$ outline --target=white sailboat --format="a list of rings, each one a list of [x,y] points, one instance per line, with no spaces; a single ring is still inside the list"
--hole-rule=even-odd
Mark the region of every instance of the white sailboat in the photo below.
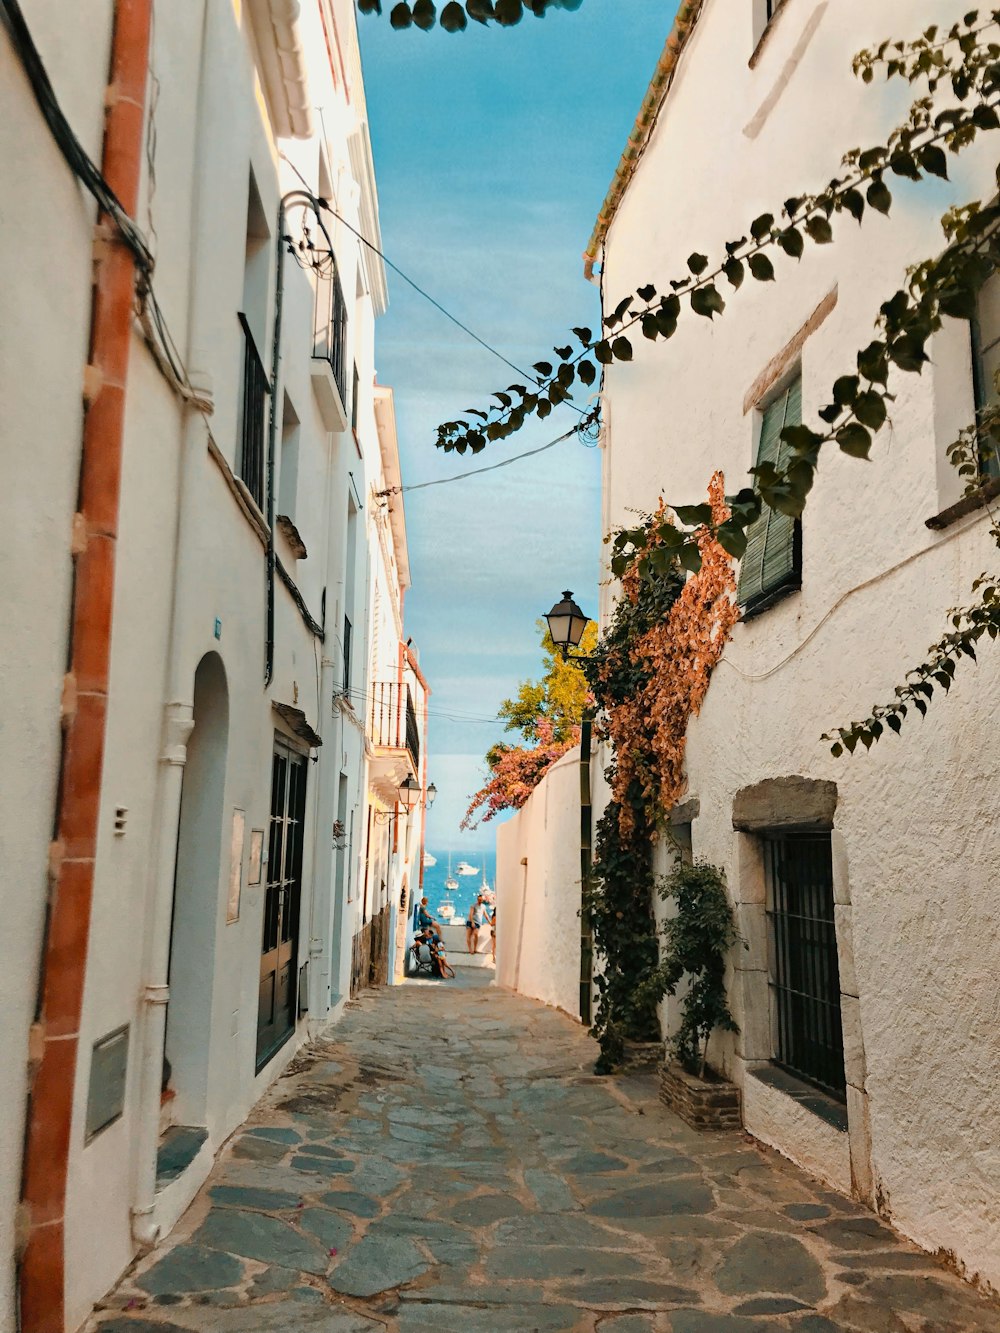
[[[451,874],[451,856],[449,852],[449,865],[448,876],[445,881],[445,887],[446,895],[444,901],[439,904],[436,910],[438,916],[442,921],[449,922],[455,917],[455,907],[451,900],[451,893],[458,888],[458,883]]]
[[[461,876],[471,876],[478,873],[479,868],[463,860],[458,863],[457,870],[457,874]]]

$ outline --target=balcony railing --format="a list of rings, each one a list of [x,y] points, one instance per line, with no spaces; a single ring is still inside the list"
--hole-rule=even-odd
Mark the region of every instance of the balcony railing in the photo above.
[[[419,769],[420,747],[420,736],[416,713],[409,687],[395,682],[383,682],[374,686],[370,720],[370,735],[374,746],[408,751],[415,771]]]
[[[268,395],[270,391],[267,374],[245,314],[240,313],[238,317],[244,334],[244,351],[240,421],[239,474],[260,510],[264,511],[265,487],[265,438]]]
[[[338,274],[335,271],[330,278],[323,277],[317,282],[314,327],[313,357],[329,362],[339,392],[342,407],[346,412],[347,400],[346,353],[347,345],[347,308]]]

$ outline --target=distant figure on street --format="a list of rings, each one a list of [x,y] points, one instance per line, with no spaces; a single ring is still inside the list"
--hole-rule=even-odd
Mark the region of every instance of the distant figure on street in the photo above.
[[[490,924],[491,946],[491,950],[492,960],[495,966],[496,960],[496,907],[495,904],[489,917]]]
[[[479,937],[479,931],[483,923],[484,913],[482,895],[479,895],[475,903],[470,907],[466,921],[466,931],[467,953],[472,954],[478,953]]]

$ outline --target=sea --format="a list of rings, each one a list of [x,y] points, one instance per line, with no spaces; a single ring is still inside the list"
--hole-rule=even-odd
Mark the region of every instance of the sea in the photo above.
[[[495,889],[495,855],[491,852],[477,852],[467,851],[460,854],[452,853],[452,876],[460,886],[450,895],[450,901],[454,904],[456,921],[463,919],[480,891],[484,873],[491,889]],[[427,896],[429,909],[432,915],[448,897],[444,885],[448,875],[448,850],[428,849],[437,862],[424,868],[423,894]],[[456,871],[460,860],[476,867],[475,875],[461,875]]]

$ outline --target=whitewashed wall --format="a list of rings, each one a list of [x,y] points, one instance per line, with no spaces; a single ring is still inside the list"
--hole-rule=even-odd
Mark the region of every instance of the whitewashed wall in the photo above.
[[[819,735],[882,700],[946,627],[945,610],[969,599],[972,578],[998,563],[983,511],[936,534],[924,524],[957,496],[957,483],[941,463],[945,447],[972,414],[966,329],[952,321],[931,347],[932,363],[921,376],[895,376],[891,426],[878,437],[870,464],[827,451],[804,518],[803,589],[736,630],[700,717],[689,727],[689,792],[701,801],[693,832],[694,852],[724,866],[735,900],[749,892],[745,848],[732,830],[734,792],[767,777],[802,775],[838,783],[835,842],[842,962],[853,962],[858,996],[851,1009],[851,1159],[866,1160],[871,1175],[860,1187],[896,1225],[927,1248],[952,1251],[971,1273],[1000,1285],[1000,1107],[994,1094],[1000,1069],[996,999],[1000,938],[992,927],[1000,833],[995,816],[1000,657],[984,646],[978,667],[962,667],[950,698],[936,697],[926,722],[912,717],[901,739],[886,737],[869,753],[836,762]],[[830,178],[844,149],[880,142],[904,106],[904,89],[862,86],[849,71],[858,48],[961,16],[967,6],[954,0],[786,1],[753,69],[749,2],[735,24],[731,0],[707,0],[660,120],[609,234],[604,282],[608,309],[639,284],[682,276],[691,251],[714,254],[760,213]],[[679,504],[702,500],[712,467],[722,466],[730,492],[745,484],[755,445],[753,412],[744,412],[744,397],[767,365],[833,290],[837,306],[805,344],[801,357],[806,422],[829,400],[833,379],[854,369],[855,353],[870,340],[879,304],[901,284],[907,264],[941,250],[939,217],[952,200],[993,195],[997,145],[952,166],[954,183],[912,187],[892,178],[897,201],[891,220],[837,221],[835,244],[819,251],[809,244],[801,264],[777,258],[778,282],[766,288],[749,280],[714,324],[687,314],[669,346],[635,339],[635,363],[608,368],[604,490],[604,528],[634,522],[632,508],[653,509],[660,494]],[[830,1178],[844,1183],[845,1143],[823,1148],[820,1129],[808,1140],[757,1097],[748,1109],[755,1131]],[[743,1080],[746,1037],[730,1045],[723,1059],[734,1077]],[[746,1034],[760,1026],[761,1016],[737,1012]],[[844,907],[853,915],[853,948],[844,933]]]
[[[559,1008],[576,1018],[579,1014],[580,936],[580,822],[579,749],[574,747],[551,768],[522,808],[497,828],[497,980],[500,985]]]
[[[28,1031],[34,1017],[60,746],[60,711],[72,573],[70,546],[80,463],[83,368],[87,361],[94,205],[72,178],[43,121],[5,32],[0,34],[0,176],[0,289],[4,293],[0,321],[0,445],[6,476],[0,499],[0,783],[5,798],[0,824],[0,909],[4,922],[0,994],[0,1064],[6,1073],[0,1088],[0,1329],[14,1328],[15,1217],[19,1198],[28,1066]],[[80,140],[95,159],[100,160],[111,29],[111,0],[72,9],[29,0],[21,6]]]

